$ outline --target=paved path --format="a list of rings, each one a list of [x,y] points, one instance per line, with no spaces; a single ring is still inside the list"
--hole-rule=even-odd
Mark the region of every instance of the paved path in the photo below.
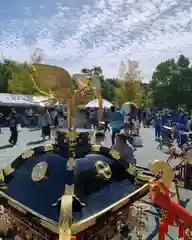
[[[23,128],[21,132],[19,132],[19,138],[17,146],[11,147],[8,142],[9,136],[9,129],[4,127],[2,135],[1,133],[0,136],[0,167],[3,167],[14,159],[18,156],[24,151],[28,148],[34,147],[35,146],[43,144],[37,141],[40,141],[40,136],[41,134],[39,130],[33,131],[35,130],[30,130],[26,128]],[[144,147],[137,150],[136,153],[137,160],[139,165],[146,167],[148,167],[149,162],[150,162],[157,158],[164,160],[165,160],[167,156],[157,149],[157,144],[154,140],[154,130],[152,129],[143,128],[142,130],[141,128],[141,135],[143,138]],[[110,135],[108,132],[106,139],[104,143],[105,146],[111,146],[111,142]],[[46,144],[53,142],[52,140],[50,141],[46,141]]]
[[[4,127],[2,135],[1,133],[0,136],[0,167],[4,167],[11,162],[18,156],[28,148],[30,148],[34,147],[38,145],[42,145],[42,142],[40,142],[40,136],[41,134],[40,130],[35,130],[37,131],[26,129],[28,128],[23,128],[21,132],[19,132],[19,138],[18,143],[17,145],[13,147],[8,144],[9,134],[9,129]],[[163,161],[167,159],[167,156],[163,151],[157,150],[158,143],[154,141],[154,129],[152,128],[142,128],[140,133],[143,139],[143,147],[141,148],[137,148],[136,155],[137,160],[137,164],[144,167],[148,167],[150,162],[151,162],[156,159],[163,160]],[[111,146],[111,140],[109,132],[104,143],[105,146]],[[187,197],[192,194],[188,191],[185,191],[181,190],[181,195],[183,195]],[[53,139],[44,143],[48,144],[52,142],[53,142],[54,138],[53,136]]]
[[[5,166],[12,161],[23,152],[28,148],[34,147],[38,145],[43,145],[40,141],[40,136],[41,134],[39,130],[33,131],[26,128],[23,128],[21,132],[19,132],[19,140],[17,145],[11,148],[8,143],[9,135],[9,129],[5,128],[0,136],[0,168]],[[154,141],[154,129],[142,128],[141,130],[141,134],[143,141],[144,146],[142,148],[138,148],[136,152],[137,164],[144,167],[148,167],[150,162],[156,159],[166,160],[167,156],[166,154],[159,150],[157,150],[157,145],[158,143]],[[157,239],[157,233],[159,218],[159,210],[150,205],[149,213],[150,211],[149,217],[148,232],[144,234],[146,236],[142,239],[152,240],[153,239]],[[167,235],[166,239],[172,239],[177,240],[177,229],[169,229],[170,231],[169,235]],[[180,193],[183,199],[187,199],[191,197],[191,192],[186,190],[181,189]],[[104,143],[105,146],[112,146],[109,132],[106,139]],[[46,144],[53,142],[53,140],[49,140],[51,141],[46,141]],[[136,240],[135,235],[132,239]]]

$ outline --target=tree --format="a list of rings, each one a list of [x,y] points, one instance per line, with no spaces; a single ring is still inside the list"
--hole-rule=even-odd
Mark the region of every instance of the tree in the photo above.
[[[107,79],[103,81],[102,82],[102,94],[103,98],[111,102],[115,101],[116,93],[116,88],[118,85],[117,81],[115,80],[117,79]]]
[[[28,93],[32,93],[34,89],[30,80],[29,75],[26,69],[25,68],[25,62],[24,64],[18,63],[9,59],[3,59],[3,60],[0,64],[0,92],[5,93],[9,92]],[[25,88],[24,86],[25,84]]]
[[[115,88],[116,80],[112,79],[107,79],[105,80],[103,75],[103,71],[101,67],[94,67],[90,69],[84,68],[81,72],[88,75],[89,76],[95,76],[99,78],[101,83],[101,93],[103,98],[109,101],[113,101],[115,98]]]
[[[124,103],[130,101],[134,102],[138,105],[140,105],[141,101],[142,94],[141,79],[140,71],[138,68],[138,63],[135,61],[128,60],[127,63],[121,62],[120,66],[119,75],[119,86],[120,87],[116,88],[116,98],[117,102],[120,106]]]
[[[94,76],[92,75],[99,77],[101,77],[103,75],[103,71],[101,67],[94,67],[90,69],[86,68],[82,69],[81,72],[90,76]]]
[[[12,74],[12,66],[13,62],[9,60],[5,59],[0,63],[0,92],[3,93],[7,93],[8,91],[8,85],[10,78],[11,80]]]
[[[37,92],[33,83],[31,79],[29,70],[28,69],[25,65],[26,64],[21,64],[15,63],[15,66],[13,70],[12,68],[12,75],[10,79],[9,78],[8,91],[12,93],[33,94],[37,93]]]
[[[152,89],[148,86],[147,87],[143,87],[143,91],[141,101],[141,106],[145,108],[152,108],[153,106],[153,93]]]
[[[160,108],[167,107],[174,109],[179,105],[184,105],[191,109],[192,105],[190,98],[192,88],[192,69],[190,65],[189,59],[184,56],[185,55],[180,55],[178,61],[171,59],[161,63],[157,66],[155,71],[152,76],[152,79],[150,83],[150,86],[153,92],[153,99],[154,105]]]

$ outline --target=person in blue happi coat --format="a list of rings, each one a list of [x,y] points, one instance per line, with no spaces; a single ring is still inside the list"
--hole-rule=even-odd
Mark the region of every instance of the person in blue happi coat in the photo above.
[[[123,123],[124,119],[122,114],[120,110],[116,110],[115,106],[113,106],[111,107],[110,118],[110,122],[112,130],[112,135],[111,139],[112,141],[112,145],[116,144],[115,143],[115,140],[116,134],[120,133],[121,130],[123,126]]]
[[[159,140],[161,134],[162,120],[160,115],[157,115],[156,119],[155,120],[155,139],[158,140]]]

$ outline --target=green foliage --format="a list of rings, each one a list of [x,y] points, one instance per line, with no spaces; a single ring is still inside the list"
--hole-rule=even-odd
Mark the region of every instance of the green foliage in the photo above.
[[[12,75],[8,83],[8,91],[12,93],[33,94],[36,94],[36,89],[31,79],[30,73],[28,68],[25,64],[21,64],[15,63],[15,65],[12,71]]]
[[[161,63],[157,66],[155,72],[153,73],[152,80],[150,83],[150,86],[152,90],[152,96],[154,105],[161,108],[168,107],[174,109],[180,105],[184,105],[188,108],[192,107],[191,97],[192,85],[192,70],[189,59],[182,55],[180,55],[178,61],[171,59]]]
[[[8,59],[4,59],[0,64],[0,92],[3,93],[15,93],[32,94],[36,94],[36,90],[32,81],[31,82],[30,72],[27,63],[20,63]]]
[[[76,82],[74,78],[72,78],[72,87],[74,90],[78,89],[77,83]]]
[[[153,93],[152,89],[148,86],[147,87],[143,87],[143,90],[141,100],[141,107],[148,108],[152,108],[153,106]]]
[[[115,90],[117,85],[118,85],[116,80],[114,79],[107,79],[105,80],[104,80],[100,83],[102,84],[102,88],[101,90],[103,98],[111,102],[115,100],[116,95],[116,91]]]
[[[140,73],[138,69],[138,63],[134,61],[128,61],[127,68],[125,63],[121,66],[119,79],[105,79],[103,73],[102,67],[94,67],[90,69],[85,68],[81,72],[90,76],[95,76],[99,78],[101,83],[101,91],[103,98],[108,100],[113,103],[121,104],[126,101],[133,101],[142,107],[150,108],[153,107],[161,108],[168,107],[174,109],[181,105],[186,107],[192,109],[191,93],[192,91],[192,68],[189,59],[182,55],[181,54],[178,60],[170,59],[159,64],[153,74],[151,82],[148,84],[143,84],[141,80]],[[0,92],[2,93],[7,92],[29,94],[38,94],[31,79],[30,65],[29,67],[27,63],[19,63],[9,59],[5,59],[0,62]],[[48,82],[50,82],[49,78],[45,77],[47,73],[43,73],[44,78],[40,78],[38,84],[42,89],[46,88],[50,88]],[[39,62],[42,57],[42,53],[40,51],[34,54],[32,61]],[[72,83],[73,89],[77,89],[77,85],[72,78]],[[90,93],[89,98],[94,97],[94,93]],[[60,77],[61,83],[64,78]]]
[[[103,76],[103,71],[101,67],[94,67],[90,69],[86,68],[82,69],[81,72],[90,76],[95,76],[99,77]]]
[[[9,80],[12,78],[13,72],[14,71],[16,67],[15,66],[16,63],[13,61],[6,59],[5,59],[1,62],[0,63],[0,91],[1,93],[5,93],[8,92]]]
[[[95,76],[99,78],[101,83],[101,93],[104,99],[108,100],[109,101],[114,101],[115,97],[115,89],[118,84],[116,79],[104,79],[103,72],[102,68],[100,67],[93,67],[95,68],[88,69],[86,68],[82,69],[82,71],[81,72],[90,76]]]

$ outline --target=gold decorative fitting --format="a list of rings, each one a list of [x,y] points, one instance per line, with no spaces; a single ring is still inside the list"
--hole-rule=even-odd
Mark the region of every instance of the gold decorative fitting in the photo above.
[[[125,170],[130,174],[136,176],[139,172],[139,171],[136,166],[132,165],[134,164],[129,164],[129,167]]]
[[[192,159],[188,160],[187,159],[187,164],[190,165],[192,165]]]
[[[141,171],[137,171],[139,172],[136,174],[137,179],[144,182],[148,182],[152,179],[150,178],[152,177],[148,176]]]
[[[49,151],[53,151],[53,145],[46,145],[45,144],[44,149],[45,152]]]
[[[77,136],[81,133],[77,131],[69,131],[64,133],[70,137],[73,137],[75,141],[76,137]]]
[[[101,147],[100,145],[92,145],[91,148],[92,151],[95,152],[99,152]]]
[[[59,223],[60,229],[59,228],[60,239],[65,240],[71,239],[71,233],[72,215],[72,207],[73,197],[71,196],[64,195],[63,197],[62,195],[61,202],[60,219]]]
[[[97,173],[96,177],[98,177],[104,180],[109,180],[111,178],[112,174],[111,168],[110,168],[109,164],[105,163],[107,162],[101,161],[100,160],[95,163],[96,173]]]
[[[73,158],[69,158],[67,162],[67,169],[68,171],[72,171],[74,169],[75,165],[75,159]]]
[[[3,182],[4,180],[4,176],[3,171],[4,170],[0,169],[0,181]]]
[[[9,200],[8,199],[8,204],[19,211],[20,212],[24,213],[22,214],[27,214],[27,211],[21,207],[17,204]]]
[[[5,175],[7,176],[12,173],[13,173],[15,169],[10,166],[12,165],[10,165],[6,166],[3,170]]]
[[[150,166],[150,172],[154,174],[161,174],[161,179],[163,184],[168,188],[170,188],[171,187],[174,176],[172,167],[166,162],[164,162],[156,160],[156,161],[153,162]]]
[[[28,150],[26,151],[21,155],[23,159],[27,159],[33,156],[35,152],[33,151],[35,150]]]
[[[65,193],[63,194],[68,195],[73,195],[74,193],[74,184],[70,185],[67,185],[66,183],[65,188]]]
[[[84,207],[86,206],[86,204],[82,202],[81,201],[76,195],[73,195],[73,198],[77,201],[78,201],[81,206]]]
[[[110,151],[110,155],[117,160],[121,159],[120,158],[120,153],[113,149],[111,150]]]
[[[36,165],[34,167],[32,171],[31,177],[34,182],[36,182],[40,181],[46,177],[47,169],[48,171],[48,166],[46,162],[41,162]]]

